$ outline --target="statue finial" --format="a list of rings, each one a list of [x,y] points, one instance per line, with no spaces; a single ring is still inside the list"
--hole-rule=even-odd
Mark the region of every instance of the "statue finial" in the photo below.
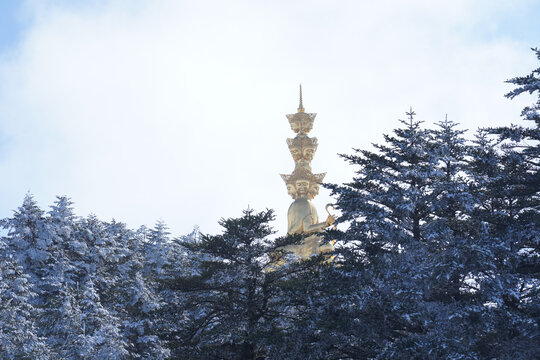
[[[302,92],[302,87],[300,83],[300,100],[298,110],[299,113],[303,113],[304,111],[303,105]]]

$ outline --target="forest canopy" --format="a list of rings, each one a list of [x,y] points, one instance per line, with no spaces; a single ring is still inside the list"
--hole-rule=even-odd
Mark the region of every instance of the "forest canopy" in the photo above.
[[[382,142],[340,156],[355,169],[355,177],[344,184],[325,184],[335,198],[335,208],[340,210],[339,226],[322,233],[326,241],[336,241],[335,251],[300,262],[279,249],[302,240],[298,235],[272,239],[274,211],[246,209],[239,218],[221,219],[222,233],[215,235],[200,234],[197,228],[190,234],[173,238],[161,221],[151,228],[130,229],[119,222],[75,215],[70,198],[61,197],[45,212],[29,193],[12,216],[0,221],[5,233],[0,239],[0,358],[5,359],[474,359],[534,359],[540,351],[540,68],[506,81],[516,87],[505,96],[511,99],[526,92],[539,98],[520,113],[524,123],[501,127],[479,129],[472,135],[458,126],[459,119],[446,118],[427,127],[411,108]],[[540,61],[540,49],[533,50]],[[282,259],[283,266],[271,266]]]

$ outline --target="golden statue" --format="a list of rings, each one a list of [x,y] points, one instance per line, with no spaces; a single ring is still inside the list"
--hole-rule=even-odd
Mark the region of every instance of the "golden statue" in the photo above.
[[[318,145],[317,138],[307,135],[312,128],[316,114],[304,112],[302,96],[302,89],[300,84],[300,104],[297,113],[286,115],[289,121],[292,130],[297,134],[295,138],[286,140],[295,164],[295,169],[291,175],[280,175],[286,184],[288,193],[294,200],[288,210],[288,234],[313,234],[304,239],[303,243],[298,245],[291,245],[283,248],[303,259],[308,258],[313,255],[333,250],[332,244],[320,245],[320,237],[315,235],[335,222],[335,218],[330,213],[324,222],[319,222],[318,214],[315,207],[311,201],[319,192],[319,186],[326,173],[312,174],[311,163]]]

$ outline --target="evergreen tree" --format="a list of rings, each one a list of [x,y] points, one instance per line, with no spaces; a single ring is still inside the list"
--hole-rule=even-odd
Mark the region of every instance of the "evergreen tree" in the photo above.
[[[197,226],[190,234],[169,240],[167,253],[168,255],[167,265],[163,269],[164,271],[156,275],[156,287],[159,296],[162,302],[162,306],[154,313],[156,320],[154,323],[159,338],[171,352],[174,358],[181,358],[180,342],[182,341],[182,329],[187,320],[183,317],[185,299],[184,292],[175,285],[177,278],[193,275],[196,273],[196,259],[190,260],[190,255],[186,249],[182,244],[187,243],[198,243],[200,236]]]
[[[465,278],[472,269],[464,265],[475,263],[472,258],[475,254],[469,234],[471,227],[471,212],[475,205],[474,200],[469,191],[467,166],[470,155],[470,148],[465,143],[464,130],[456,130],[457,124],[447,119],[436,124],[438,129],[433,130],[432,148],[437,159],[437,169],[433,181],[433,188],[434,198],[432,206],[432,218],[429,225],[429,238],[426,244],[430,254],[428,272],[424,289],[424,298],[430,300],[437,300],[445,302],[456,301],[461,297]]]
[[[48,247],[51,241],[44,213],[37,204],[32,195],[27,194],[24,199],[22,206],[15,211],[12,218],[4,219],[3,226],[8,230],[7,243],[14,256],[23,267],[25,271],[31,276],[31,281],[34,283],[42,277],[43,264],[49,259]]]
[[[344,245],[339,252],[344,265],[337,268],[334,277],[342,280],[355,279],[356,286],[349,286],[346,291],[338,289],[349,302],[341,305],[348,317],[338,324],[328,323],[350,341],[347,347],[342,345],[341,357],[364,358],[464,358],[476,356],[474,346],[474,332],[468,331],[470,313],[475,314],[487,297],[477,289],[484,275],[491,268],[490,248],[482,247],[480,233],[472,215],[476,205],[475,199],[468,190],[468,163],[471,152],[463,137],[463,131],[456,130],[456,124],[446,120],[437,124],[437,130],[424,130],[413,119],[413,113],[409,112],[409,121],[401,121],[405,128],[394,130],[395,136],[385,136],[385,145],[374,145],[377,151],[356,150],[357,155],[344,155],[345,159],[359,167],[353,182],[343,186],[329,185],[343,214],[340,222],[349,221],[349,228],[343,234],[335,233]]]
[[[339,281],[353,280],[356,285],[335,289],[346,302],[340,305],[340,310],[347,315],[344,319],[326,309],[311,326],[329,338],[334,331],[349,340],[338,345],[323,341],[317,343],[320,357],[383,358],[507,358],[517,353],[519,358],[531,359],[538,350],[538,269],[538,173],[537,142],[523,143],[522,139],[534,140],[538,129],[528,129],[517,135],[517,127],[479,130],[473,145],[468,145],[455,124],[447,120],[438,124],[438,129],[429,132],[414,127],[411,113],[405,129],[395,130],[396,137],[385,136],[385,145],[375,145],[377,152],[356,149],[356,155],[344,155],[345,159],[360,167],[352,183],[342,185],[329,185],[343,214],[340,221],[350,223],[346,232],[334,232],[344,246],[338,250],[340,265],[331,277],[335,280],[325,283],[328,290]],[[536,84],[526,89],[534,89],[538,81],[531,76],[518,81]],[[537,114],[528,107],[524,114],[530,118]]]
[[[267,346],[274,328],[279,326],[282,312],[276,310],[280,305],[277,300],[279,290],[275,285],[288,274],[288,266],[277,267],[270,271],[269,267],[278,255],[283,253],[278,248],[284,245],[285,241],[272,241],[267,238],[274,232],[267,223],[274,219],[273,211],[269,210],[258,213],[250,209],[245,211],[243,217],[236,219],[223,219],[219,222],[224,228],[224,234],[212,236],[206,235],[201,237],[199,241],[187,241],[182,243],[188,253],[189,261],[193,266],[190,273],[179,274],[170,287],[180,291],[178,298],[182,312],[179,316],[179,333],[170,335],[177,341],[178,347],[172,356],[184,359],[214,358],[227,359],[258,359],[267,357]],[[268,254],[274,254],[273,260]]]
[[[410,350],[409,339],[424,335],[426,331],[422,308],[424,304],[422,289],[426,286],[428,270],[425,259],[429,257],[429,242],[434,238],[436,211],[446,190],[435,183],[445,175],[438,167],[443,150],[434,147],[430,132],[422,128],[420,122],[414,120],[414,113],[409,111],[407,120],[400,120],[403,127],[394,130],[394,136],[384,135],[385,144],[374,144],[376,152],[357,149],[355,155],[341,155],[347,160],[358,167],[353,182],[343,185],[328,185],[337,199],[337,205],[343,214],[339,222],[349,222],[347,232],[334,234],[343,245],[338,252],[338,259],[342,259],[343,265],[336,270],[345,284],[352,282],[352,286],[344,288],[342,296],[350,302],[341,305],[348,317],[336,330],[351,341],[342,346],[342,357],[363,358],[377,357],[384,351],[387,357],[391,357],[400,352],[406,355]]]
[[[533,127],[510,126],[491,129],[492,133],[499,135],[501,140],[511,140],[507,147],[518,151],[520,155],[526,163],[530,165],[532,171],[528,174],[529,178],[526,184],[531,185],[530,194],[536,194],[540,181],[538,171],[540,155],[540,67],[532,71],[530,75],[517,77],[506,81],[517,86],[516,88],[505,95],[507,98],[512,99],[523,93],[535,94],[539,97],[535,104],[525,107],[521,114],[524,120],[533,122]],[[540,49],[532,48],[538,58],[540,61]],[[534,187],[536,184],[536,192]]]
[[[120,324],[119,320],[112,315],[101,303],[100,297],[96,290],[92,279],[88,278],[82,286],[83,291],[80,302],[80,319],[82,331],[72,343],[66,358],[99,359],[119,359],[125,357],[129,354],[125,340],[121,333]]]
[[[72,206],[72,202],[66,197],[58,197],[51,209],[47,221],[48,234],[50,241],[47,250],[49,257],[42,267],[42,277],[38,283],[39,295],[39,304],[42,310],[39,319],[40,334],[47,338],[47,342],[51,348],[58,352],[58,356],[62,357],[70,351],[71,345],[82,330],[80,320],[80,308],[78,302],[78,297],[80,278],[85,270],[78,267],[83,263],[81,259],[86,249],[76,238],[77,225]]]
[[[163,268],[169,265],[167,262],[169,259],[169,253],[170,242],[168,229],[165,223],[161,221],[158,221],[154,228],[150,229],[144,245],[145,262],[145,273],[154,276],[159,275],[163,272]]]
[[[343,249],[338,249],[336,253],[339,259],[329,263],[327,256],[313,257],[308,260],[289,264],[288,275],[280,280],[278,286],[279,292],[275,298],[276,308],[282,315],[278,319],[268,348],[267,359],[360,359],[372,357],[376,354],[376,344],[379,339],[372,326],[364,316],[360,322],[359,308],[363,298],[361,273],[352,263]],[[331,238],[336,232],[331,232],[327,235]],[[374,323],[379,326],[379,319]]]
[[[380,239],[386,248],[390,242],[397,243],[426,240],[425,228],[430,216],[434,196],[431,182],[437,170],[435,166],[437,159],[430,151],[430,137],[429,132],[421,128],[421,122],[413,120],[415,113],[411,111],[407,113],[409,120],[399,120],[405,127],[394,130],[395,136],[384,135],[385,145],[374,144],[376,152],[356,149],[356,155],[340,155],[352,164],[360,166],[353,183],[342,186],[330,186],[338,200],[338,204],[344,211],[342,221],[358,219],[360,214],[361,221],[355,221],[354,225],[375,244]],[[362,217],[364,213],[377,216]]]
[[[169,351],[165,348],[155,332],[156,327],[152,321],[154,314],[161,306],[161,301],[154,287],[155,280],[144,275],[145,259],[145,248],[144,244],[145,232],[128,230],[123,223],[113,222],[108,224],[105,237],[107,250],[111,252],[104,259],[105,269],[109,269],[107,275],[103,274],[103,278],[107,279],[107,283],[101,284],[103,303],[110,304],[109,310],[120,319],[122,334],[126,339],[130,356],[138,356],[142,358],[157,359],[166,357]]]
[[[477,140],[475,149],[478,155],[472,165],[474,190],[479,202],[475,216],[482,224],[490,244],[493,267],[485,275],[490,281],[484,286],[489,292],[489,311],[484,316],[484,328],[477,336],[477,347],[482,356],[491,357],[510,357],[517,353],[522,359],[533,358],[539,351],[540,332],[538,320],[540,316],[540,216],[540,178],[539,174],[540,158],[539,144],[540,136],[540,99],[536,104],[525,108],[522,113],[525,120],[534,122],[533,128],[528,128],[514,125],[483,130]],[[535,70],[528,76],[515,78],[507,81],[519,86],[505,96],[512,98],[524,92],[534,93],[540,91],[540,68]],[[533,48],[539,58],[540,52]]]
[[[32,301],[36,294],[32,290],[32,285],[29,281],[29,276],[24,273],[23,269],[10,254],[6,254],[7,246],[2,238],[0,238],[0,280],[0,354],[3,359],[49,359],[50,351],[45,343],[44,339],[38,336],[34,320],[39,311],[32,305]]]

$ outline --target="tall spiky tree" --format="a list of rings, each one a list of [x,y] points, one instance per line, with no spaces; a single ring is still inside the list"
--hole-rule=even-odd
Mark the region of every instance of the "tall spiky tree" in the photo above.
[[[30,276],[25,273],[23,268],[14,257],[3,238],[0,238],[0,353],[4,359],[50,359],[50,350],[46,344],[44,338],[38,336],[35,320],[39,314],[39,309],[32,305],[36,296],[32,284],[29,280]]]
[[[341,186],[330,186],[338,201],[338,206],[343,212],[342,220],[353,220],[353,227],[369,238],[373,244],[381,240],[386,248],[389,242],[396,244],[403,242],[418,241],[425,239],[424,225],[430,214],[432,201],[431,180],[435,172],[434,157],[429,151],[429,133],[421,127],[421,122],[414,120],[415,113],[411,110],[407,113],[408,119],[399,121],[404,127],[394,130],[394,136],[384,134],[385,144],[373,144],[375,151],[356,149],[354,155],[341,155],[352,164],[360,166],[352,183]],[[367,218],[362,214],[371,214]]]
[[[518,354],[522,358],[533,358],[539,351],[540,332],[538,320],[540,316],[540,119],[540,68],[532,71],[530,75],[513,78],[507,82],[518,86],[505,96],[511,99],[523,93],[538,94],[539,98],[534,105],[525,107],[522,113],[524,120],[534,122],[532,127],[514,125],[496,128],[484,129],[477,138],[475,149],[477,155],[471,167],[473,179],[474,193],[479,203],[475,216],[481,224],[491,242],[490,246],[493,266],[486,276],[490,281],[485,283],[489,293],[489,311],[483,311],[484,329],[477,334],[477,347],[482,356],[507,358]],[[540,52],[537,48],[533,50],[540,61]]]
[[[402,126],[394,131],[394,135],[384,135],[384,144],[374,144],[375,151],[355,149],[355,154],[341,156],[357,167],[353,181],[344,185],[329,185],[342,213],[340,221],[349,223],[348,229],[342,234],[335,234],[344,245],[340,254],[345,262],[340,270],[345,276],[357,278],[355,287],[356,299],[349,303],[349,328],[345,334],[352,341],[344,347],[343,357],[375,357],[385,348],[391,355],[394,344],[425,333],[424,320],[420,315],[423,301],[422,295],[427,269],[424,260],[428,257],[429,245],[433,233],[434,205],[442,194],[435,192],[435,181],[443,175],[437,166],[440,157],[435,150],[430,132],[422,128],[420,122],[414,119],[415,114],[412,110],[407,113],[408,120],[399,120]],[[409,345],[402,343],[399,349],[405,353]],[[355,299],[351,294],[345,294],[345,298]]]
[[[295,265],[272,266],[286,255],[279,248],[292,242],[283,239],[274,241],[269,238],[274,232],[268,223],[275,218],[272,210],[257,212],[248,208],[240,218],[222,219],[220,223],[225,231],[218,235],[202,235],[198,241],[187,241],[183,243],[191,269],[178,275],[167,284],[170,289],[177,291],[177,308],[182,311],[178,316],[178,330],[168,335],[174,351],[173,357],[185,359],[211,358],[242,359],[262,359],[268,356],[268,349],[274,335],[289,324],[280,317],[287,316],[286,305],[281,301],[279,284],[295,269]]]
[[[45,262],[49,260],[50,256],[48,249],[51,243],[51,239],[44,213],[39,207],[31,194],[27,194],[24,199],[23,203],[14,213],[12,217],[3,220],[3,226],[7,229],[8,233],[6,239],[7,244],[12,251],[14,255],[27,273],[31,276],[31,281],[34,283],[44,275],[43,272]]]

